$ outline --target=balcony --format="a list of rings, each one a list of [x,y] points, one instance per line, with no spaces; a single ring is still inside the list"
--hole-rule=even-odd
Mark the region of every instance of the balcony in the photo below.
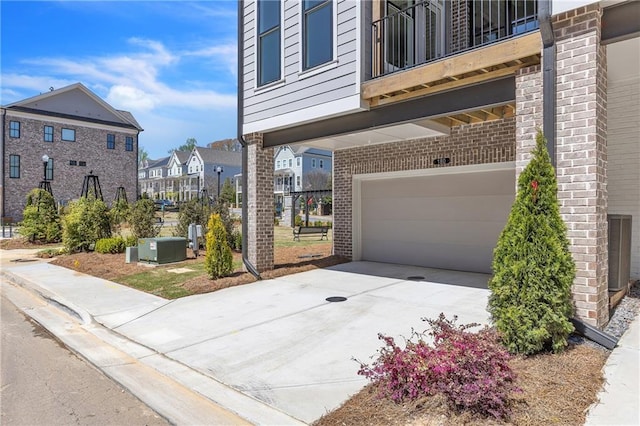
[[[371,79],[362,85],[362,97],[375,106],[451,89],[513,74],[520,68],[540,63],[541,40],[538,31],[538,0],[450,0],[427,0],[414,3],[409,1],[388,1],[380,19],[374,15],[371,31],[372,35]]]

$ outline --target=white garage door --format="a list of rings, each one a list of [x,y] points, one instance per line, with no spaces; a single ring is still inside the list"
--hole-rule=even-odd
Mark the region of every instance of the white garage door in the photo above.
[[[491,273],[492,253],[500,233],[505,226],[515,195],[515,171],[512,167],[505,169],[467,173],[445,174],[360,181],[360,257],[364,260],[422,266],[455,270]],[[469,170],[461,167],[460,171]]]

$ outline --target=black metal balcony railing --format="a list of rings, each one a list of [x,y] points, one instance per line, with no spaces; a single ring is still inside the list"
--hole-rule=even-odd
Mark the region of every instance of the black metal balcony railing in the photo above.
[[[392,2],[386,2],[386,16],[372,24],[372,60],[371,77],[375,78],[426,63],[538,29],[538,0],[450,0],[427,0],[418,2],[404,9],[400,9]]]

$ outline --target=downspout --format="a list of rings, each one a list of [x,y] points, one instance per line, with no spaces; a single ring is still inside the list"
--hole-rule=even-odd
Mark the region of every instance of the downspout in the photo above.
[[[539,3],[539,19],[541,36],[543,44],[543,52],[542,56],[543,68],[543,133],[547,140],[547,148],[553,166],[556,167],[556,49],[554,33],[551,20],[551,14],[552,0],[541,0]]]
[[[238,0],[238,9],[237,13],[238,19],[237,28],[238,36],[237,59],[238,66],[237,79],[238,77],[237,88],[238,92],[237,99],[237,138],[242,146],[242,181],[243,195],[241,215],[242,225],[242,260],[245,267],[256,279],[261,280],[261,277],[255,266],[249,260],[247,254],[248,228],[248,208],[247,195],[248,175],[247,171],[248,167],[248,157],[247,144],[243,136],[243,104],[244,90],[242,66],[243,66],[243,42],[244,38],[243,27],[243,16],[244,9],[242,0]]]

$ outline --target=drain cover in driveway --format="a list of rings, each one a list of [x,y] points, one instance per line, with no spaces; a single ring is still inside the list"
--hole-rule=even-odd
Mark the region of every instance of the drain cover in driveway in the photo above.
[[[422,276],[409,276],[408,278],[407,276],[407,280],[414,281],[422,281],[426,278]]]
[[[347,300],[347,298],[345,297],[337,296],[333,296],[325,299],[326,301],[331,302],[342,302]]]

